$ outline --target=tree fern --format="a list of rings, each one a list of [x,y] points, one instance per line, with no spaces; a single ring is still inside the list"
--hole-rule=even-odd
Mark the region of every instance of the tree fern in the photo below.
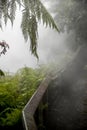
[[[37,42],[38,36],[38,22],[41,21],[43,22],[43,25],[49,26],[49,27],[57,30],[58,31],[59,31],[52,17],[46,9],[40,0],[0,0],[0,27],[2,27],[1,20],[2,20],[2,16],[4,16],[5,25],[7,23],[8,17],[11,21],[11,22],[13,26],[13,20],[14,22],[16,9],[17,3],[21,8],[22,6],[23,11],[22,12],[22,18],[21,27],[22,31],[25,41],[29,40],[30,38],[30,49],[33,55],[34,55],[38,58],[37,50],[37,46],[38,40]]]

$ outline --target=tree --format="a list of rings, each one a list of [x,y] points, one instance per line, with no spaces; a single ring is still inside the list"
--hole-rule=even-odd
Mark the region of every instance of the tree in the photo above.
[[[59,31],[52,17],[46,9],[40,0],[0,0],[0,28],[2,28],[2,21],[4,17],[4,21],[6,25],[9,18],[12,24],[12,26],[15,18],[16,10],[19,4],[19,8],[21,9],[22,14],[22,18],[21,27],[22,31],[25,41],[29,40],[29,37],[31,42],[30,47],[31,53],[38,58],[37,50],[37,46],[38,32],[38,23],[39,21],[43,22],[43,26],[45,23],[45,25],[51,27],[49,28],[57,29],[55,30]]]

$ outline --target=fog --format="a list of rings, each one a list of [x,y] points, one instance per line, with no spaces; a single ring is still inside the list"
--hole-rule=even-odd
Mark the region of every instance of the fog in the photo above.
[[[39,58],[39,60],[38,60],[32,55],[31,55],[29,47],[29,42],[25,43],[20,27],[21,17],[19,10],[17,13],[16,20],[15,20],[13,28],[11,26],[10,22],[8,22],[8,26],[4,27],[3,31],[0,31],[0,41],[4,40],[9,44],[10,48],[7,52],[6,55],[2,55],[0,58],[0,69],[1,69],[8,72],[15,72],[19,69],[25,66],[30,67],[36,68],[40,65],[51,64],[55,64],[57,68],[56,71],[63,69],[62,73],[56,72],[57,76],[52,82],[49,86],[47,93],[47,98],[46,102],[48,106],[47,114],[44,121],[47,128],[47,130],[52,129],[59,130],[57,129],[66,130],[81,130],[86,128],[87,130],[87,124],[85,127],[84,122],[86,116],[86,125],[87,123],[87,116],[84,111],[87,113],[87,45],[84,43],[87,43],[87,4],[86,0],[79,1],[77,0],[68,1],[69,0],[59,0],[59,3],[55,0],[59,5],[60,2],[60,9],[56,7],[59,14],[55,15],[55,19],[60,29],[61,33],[59,33],[52,29],[44,27],[42,24],[38,24],[39,28],[38,29],[39,38],[38,39],[38,46],[37,50]],[[48,8],[53,5],[48,2],[44,4]],[[67,1],[71,2],[67,4]],[[85,105],[84,101],[86,101]]]
[[[60,4],[59,6],[55,4],[55,8],[57,8],[57,13],[58,13],[55,18],[60,26],[61,28],[61,34],[56,37],[60,40],[55,41],[56,46],[52,46],[51,51],[47,54],[52,54],[52,61],[54,58],[54,62],[60,63],[59,69],[64,68],[62,72],[58,72],[56,77],[50,84],[48,88],[47,92],[45,96],[45,104],[48,104],[48,109],[47,109],[43,124],[45,124],[47,130],[54,130],[52,129],[59,130],[82,130],[82,129],[86,130],[87,128],[87,68],[85,68],[87,65],[87,30],[87,1],[85,0],[70,0],[72,1],[66,0],[59,0]],[[55,0],[57,4],[59,2],[56,0]],[[58,66],[59,64],[57,64],[57,68]]]
[[[38,33],[39,33],[38,44],[38,50],[39,60],[38,60],[32,55],[31,55],[29,47],[29,43],[30,45],[29,40],[26,44],[25,42],[21,31],[20,25],[21,21],[21,15],[20,11],[17,11],[16,19],[15,19],[13,27],[11,25],[10,20],[7,25],[8,26],[4,26],[2,32],[1,30],[0,33],[0,41],[4,40],[9,44],[10,48],[6,53],[6,54],[1,56],[0,59],[0,68],[5,71],[10,72],[15,72],[20,68],[25,67],[23,66],[33,67],[33,68],[37,67],[37,66],[42,64],[53,63],[57,60],[58,64],[60,62],[61,58],[64,58],[69,50],[66,45],[65,43],[66,39],[70,36],[66,33],[61,33],[61,34],[52,29],[44,27],[42,24],[39,24]],[[4,25],[4,23],[2,24]]]

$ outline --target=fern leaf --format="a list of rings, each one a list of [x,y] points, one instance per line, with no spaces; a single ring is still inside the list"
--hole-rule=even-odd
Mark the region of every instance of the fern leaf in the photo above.
[[[6,26],[7,23],[8,17],[8,7],[6,2],[3,7],[4,20]]]
[[[54,21],[52,17],[44,6],[41,2],[40,0],[37,0],[39,4],[40,8],[40,11],[42,15],[42,20],[44,25],[45,22],[46,26],[52,27],[52,28],[57,30],[59,33],[59,30]]]
[[[44,26],[45,24],[47,28],[49,26],[51,28],[56,29],[59,33],[59,31],[52,17],[46,9],[40,0],[0,0],[0,29],[2,26],[2,16],[4,16],[5,25],[7,22],[8,18],[11,20],[12,26],[15,18],[16,7],[18,3],[19,7],[21,7],[22,5],[23,9],[22,16],[22,21],[21,25],[22,31],[25,41],[29,40],[30,37],[31,44],[30,42],[30,47],[31,53],[35,55],[38,59],[37,51],[38,39],[38,22],[42,21]]]
[[[22,23],[21,24],[22,32],[24,36],[25,41],[29,40],[28,39],[28,15],[26,11],[26,9],[22,14]]]
[[[16,5],[16,1],[14,0],[12,0],[10,4],[10,19],[12,24],[12,26],[15,18]]]
[[[23,0],[23,4],[25,5],[24,13],[22,18],[22,22],[21,26],[24,37],[27,42],[29,36],[31,42],[30,47],[30,49],[33,55],[34,54],[38,59],[37,49],[38,41],[37,42],[38,38],[38,32],[37,34],[38,30],[38,22],[43,21],[43,24],[45,24],[47,28],[48,25],[49,27],[57,30],[58,31],[59,31],[52,17],[41,2],[40,0]]]

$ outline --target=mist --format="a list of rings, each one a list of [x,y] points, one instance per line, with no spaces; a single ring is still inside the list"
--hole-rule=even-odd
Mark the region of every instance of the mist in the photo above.
[[[82,129],[86,130],[87,128],[87,77],[87,67],[86,69],[87,61],[87,46],[86,41],[87,43],[87,36],[86,38],[87,33],[86,28],[87,30],[87,19],[86,21],[87,15],[87,1],[83,0],[82,1],[74,0],[70,1],[66,0],[62,0],[57,1],[55,0],[56,4],[52,6],[54,6],[53,12],[56,13],[55,18],[59,27],[61,31],[61,35],[58,35],[57,38],[62,39],[53,42],[57,45],[55,46],[53,45],[51,49],[50,53],[48,53],[48,58],[50,55],[52,62],[54,59],[54,63],[56,63],[57,61],[56,77],[50,84],[46,94],[45,97],[45,103],[49,104],[48,105],[48,108],[45,114],[46,114],[44,118],[44,123],[46,127],[47,130],[53,130],[55,127],[55,130],[82,130]],[[58,72],[58,68],[59,70],[63,67],[63,71]],[[60,11],[57,14],[56,11]],[[52,12],[52,7],[51,10]],[[52,57],[51,55],[52,52]]]
[[[29,41],[25,43],[20,27],[21,18],[20,11],[17,12],[17,15],[14,23],[13,30],[9,21],[7,25],[0,33],[0,41],[4,40],[9,44],[10,48],[6,53],[6,55],[2,55],[0,58],[0,69],[7,72],[11,72],[15,73],[19,69],[25,67],[25,66],[35,68],[39,67],[41,65],[47,65],[49,66],[48,71],[49,71],[51,65],[51,70],[54,74],[54,76],[50,84],[49,85],[48,89],[44,96],[45,102],[48,106],[44,114],[44,115],[43,119],[46,130],[78,130],[87,129],[87,1],[85,0],[54,0],[54,5],[52,0],[48,1],[43,0],[44,4],[52,15],[60,31],[60,33],[55,30],[51,29],[48,27],[43,26],[42,23],[38,23],[38,35],[39,33],[38,42],[38,46],[37,50],[39,58],[39,60],[38,60],[32,55],[31,55],[29,47],[30,47],[30,41]]]
[[[30,42],[29,40],[26,44],[25,42],[21,31],[20,25],[21,19],[21,15],[19,11],[17,11],[17,13],[15,21],[13,27],[11,25],[10,20],[5,28],[5,26],[4,25],[3,31],[0,32],[0,41],[4,40],[8,43],[10,47],[6,54],[1,56],[0,59],[0,68],[5,71],[10,72],[15,72],[19,69],[25,66],[31,67],[34,68],[39,66],[37,65],[48,64],[54,63],[52,64],[58,63],[60,64],[61,59],[63,62],[64,57],[71,57],[71,53],[70,50],[66,44],[66,40],[67,40],[69,36],[70,35],[65,32],[66,33],[59,33],[54,30],[49,28],[49,27],[47,28],[41,24],[39,24],[38,35],[39,33],[38,42],[38,46],[37,50],[39,58],[39,60],[38,60],[32,55],[31,55],[29,47],[30,47],[29,42]]]

